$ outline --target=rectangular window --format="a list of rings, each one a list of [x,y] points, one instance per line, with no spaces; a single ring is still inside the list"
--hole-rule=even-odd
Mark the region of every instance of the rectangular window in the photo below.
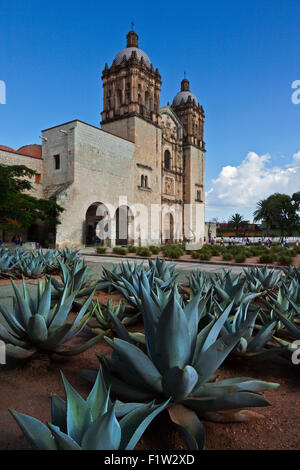
[[[60,168],[60,155],[58,154],[56,155],[54,155],[54,162],[55,170],[61,169]]]
[[[35,183],[40,183],[41,181],[41,174],[37,174],[39,173],[35,174]]]

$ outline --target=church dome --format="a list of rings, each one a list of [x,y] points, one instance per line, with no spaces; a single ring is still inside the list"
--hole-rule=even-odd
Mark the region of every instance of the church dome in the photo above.
[[[185,104],[190,96],[191,100],[191,101],[195,100],[196,105],[198,105],[198,101],[195,95],[190,91],[189,86],[189,81],[185,78],[181,83],[181,91],[174,97],[172,105],[177,106],[181,104],[182,100],[183,100]]]
[[[127,46],[126,48],[121,50],[116,56],[114,60],[114,65],[118,65],[122,62],[124,55],[126,58],[127,61],[135,50],[138,59],[141,60],[142,56],[147,67],[150,68],[151,64],[151,62],[147,54],[142,50],[138,48],[138,35],[134,32],[136,31],[130,31],[127,35]]]
[[[142,50],[136,47],[127,47],[119,52],[116,56],[114,60],[115,65],[119,65],[123,59],[124,55],[128,61],[133,51],[135,51],[139,60],[140,60],[142,56],[145,63],[145,64],[149,69],[151,65],[151,62],[147,54]]]

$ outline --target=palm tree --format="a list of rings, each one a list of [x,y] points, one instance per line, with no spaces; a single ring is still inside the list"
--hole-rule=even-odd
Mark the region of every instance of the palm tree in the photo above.
[[[263,219],[266,223],[266,229],[268,238],[270,236],[270,232],[273,215],[272,205],[271,202],[270,197],[266,199],[261,200],[257,203],[257,207],[253,214],[254,216],[254,221],[257,222]]]
[[[236,213],[229,219],[228,224],[228,225],[232,227],[236,232],[236,236],[238,236],[238,234],[240,227],[245,227],[245,225],[249,222],[245,220],[241,214],[237,213]]]

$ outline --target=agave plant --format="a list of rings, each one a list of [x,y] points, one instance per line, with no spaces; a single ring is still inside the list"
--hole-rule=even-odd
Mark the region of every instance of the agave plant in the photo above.
[[[77,262],[80,258],[79,254],[79,250],[77,250],[70,248],[66,247],[57,251],[59,251],[59,254],[64,263],[71,265]]]
[[[3,277],[11,277],[12,275],[12,271],[13,271],[17,264],[14,259],[14,255],[10,253],[11,252],[5,250],[1,250],[0,255],[0,276]]]
[[[18,271],[23,275],[30,278],[39,278],[44,274],[46,266],[44,259],[34,253],[32,253],[25,255],[18,255]]]
[[[44,282],[40,282],[36,288],[36,295],[32,297],[25,281],[23,279],[23,296],[12,280],[12,284],[14,292],[13,303],[13,311],[9,311],[4,305],[0,305],[0,311],[6,323],[0,323],[0,339],[6,343],[6,356],[21,359],[25,359],[30,357],[37,353],[68,355],[79,354],[100,340],[102,336],[100,335],[81,345],[67,348],[64,344],[80,333],[91,317],[93,311],[88,311],[94,292],[90,296],[83,305],[76,317],[74,321],[67,322],[75,296],[77,291],[70,292],[69,286],[65,288],[58,303],[52,306],[51,280]]]
[[[300,282],[300,268],[294,267],[290,265],[289,264],[288,268],[282,268],[284,273],[288,279],[294,279]]]
[[[87,399],[83,399],[62,374],[65,393],[65,400],[56,396],[52,397],[52,404],[51,409],[52,423],[45,424],[33,417],[11,410],[10,411],[23,432],[31,447],[36,450],[133,450],[145,430],[158,413],[164,409],[167,404],[157,405],[153,403],[143,404],[132,403],[124,404],[120,402],[112,403],[110,399],[110,393],[106,388],[101,371],[99,370],[95,383]],[[119,423],[117,415],[122,417]]]
[[[120,263],[118,269],[108,270],[103,268],[102,282],[110,282],[113,287],[123,295],[127,303],[139,311],[140,299],[139,287],[141,278],[146,276],[149,281],[151,289],[155,289],[156,286],[165,291],[172,287],[178,274],[174,272],[175,267],[172,265],[167,265],[165,261],[158,258],[154,262],[149,259],[149,265],[150,269],[146,270],[144,268],[143,263]]]
[[[284,326],[286,334],[295,340],[300,340],[300,305],[296,305],[291,299],[290,302],[292,309],[284,314],[276,308],[274,310],[275,314]]]
[[[219,301],[227,305],[233,300],[233,306],[237,307],[242,304],[246,304],[261,294],[259,293],[251,293],[245,290],[245,279],[241,279],[239,277],[233,280],[231,276],[230,271],[228,271],[222,280],[218,279],[212,279],[213,284],[215,293]]]
[[[295,280],[293,280],[288,287],[284,282],[279,289],[277,295],[270,291],[268,292],[269,300],[263,299],[262,300],[269,310],[260,312],[260,317],[262,324],[266,324],[271,321],[276,321],[276,335],[287,337],[290,334],[286,325],[282,320],[283,318],[288,322],[289,328],[291,323],[300,327],[300,320],[299,316],[300,308],[300,290],[299,283]]]
[[[300,305],[300,280],[293,278],[288,285],[284,282],[282,282],[281,287],[282,292],[288,299],[293,301],[295,304]]]
[[[153,399],[163,402],[167,398],[171,398],[168,407],[169,416],[179,430],[189,449],[203,448],[205,435],[204,428],[199,418],[210,419],[219,419],[222,411],[269,405],[266,399],[256,392],[275,388],[279,385],[248,378],[238,378],[216,381],[214,374],[231,350],[238,344],[248,325],[240,331],[218,338],[220,332],[232,307],[232,302],[219,318],[213,320],[198,333],[200,293],[194,297],[184,309],[177,300],[175,292],[171,295],[168,303],[161,313],[146,289],[141,286],[141,310],[143,315],[145,330],[146,353],[130,342],[118,338],[112,339],[104,338],[114,351],[111,357],[98,356],[103,365],[106,379],[111,385],[112,391],[125,400],[142,402]],[[95,379],[95,373],[91,371],[83,371],[83,376],[90,380]],[[254,318],[250,314],[249,322]]]
[[[38,250],[39,255],[44,261],[46,268],[46,272],[49,273],[53,274],[59,272],[60,268],[59,264],[60,254],[59,250],[55,249],[56,250],[50,249],[44,251],[41,249]]]
[[[250,322],[248,320],[250,312],[248,310],[250,304],[248,303],[239,306],[235,314],[231,318],[229,317],[225,322],[221,332],[221,336],[224,335],[233,334],[243,329],[244,329],[244,333],[235,347],[232,352],[237,355],[251,357],[268,357],[271,355],[280,353],[286,348],[280,348],[268,345],[269,341],[271,340],[276,328],[277,321],[270,322],[266,324],[254,335],[255,322],[260,310],[259,308],[252,314]],[[216,302],[217,310],[221,316],[223,312],[222,307]],[[247,325],[246,329],[243,328]]]
[[[97,288],[98,280],[93,279],[89,273],[90,269],[85,264],[83,259],[77,259],[71,267],[66,264],[60,260],[58,260],[59,265],[61,269],[61,281],[58,281],[55,277],[50,277],[54,288],[55,288],[58,297],[61,297],[65,289],[69,288],[71,292],[76,292],[76,298],[80,298],[88,295]]]
[[[281,280],[281,272],[279,271],[276,272],[275,269],[269,270],[267,266],[262,267],[264,268],[250,267],[244,271],[249,288],[251,292],[260,292],[268,290],[272,290],[278,286]]]
[[[140,317],[140,313],[130,316],[126,315],[127,310],[124,302],[119,302],[118,304],[114,304],[109,298],[107,305],[101,304],[97,298],[96,301],[92,301],[91,306],[94,313],[94,320],[96,320],[98,324],[96,328],[94,324],[90,323],[89,324],[93,332],[98,334],[105,331],[107,332],[111,330],[116,329],[116,319],[124,325],[127,326],[134,323],[137,318]]]
[[[169,264],[163,259],[157,257],[154,261],[149,258],[148,260],[150,271],[154,271],[154,275],[155,277],[156,283],[160,286],[164,285],[164,288],[172,286],[176,280],[179,273],[175,273],[175,265],[170,263]]]
[[[188,279],[189,283],[190,291],[190,296],[193,297],[199,293],[199,292],[208,293],[212,286],[212,282],[210,276],[206,273],[200,270],[199,270],[192,272]]]

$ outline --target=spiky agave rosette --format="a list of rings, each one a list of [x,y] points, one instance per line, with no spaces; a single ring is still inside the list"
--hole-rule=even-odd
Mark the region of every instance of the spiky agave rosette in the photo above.
[[[74,355],[83,352],[101,339],[103,335],[99,335],[85,343],[75,346],[68,347],[64,344],[69,341],[81,332],[94,312],[88,309],[94,294],[94,290],[88,299],[83,304],[74,321],[68,321],[68,317],[71,311],[73,303],[77,293],[76,289],[71,292],[70,286],[66,286],[59,300],[53,306],[53,293],[51,289],[51,280],[44,282],[40,282],[36,287],[36,291],[34,296],[30,295],[29,288],[23,279],[23,296],[12,280],[12,284],[14,292],[13,303],[13,311],[7,309],[4,305],[0,305],[0,311],[6,323],[2,320],[0,324],[0,339],[5,342],[7,356],[19,359],[26,359],[38,352],[48,354]]]
[[[104,368],[105,377],[115,395],[125,400],[142,402],[155,399],[161,402],[170,397],[168,408],[170,417],[179,430],[189,449],[202,449],[205,441],[205,430],[199,418],[216,420],[220,420],[220,413],[229,410],[240,410],[246,407],[260,407],[269,405],[268,401],[257,392],[275,389],[279,385],[245,377],[216,381],[214,375],[216,371],[230,352],[237,344],[247,329],[248,324],[237,332],[219,337],[220,332],[232,308],[232,302],[225,311],[198,332],[198,324],[205,309],[199,309],[201,292],[197,295],[184,307],[178,302],[176,289],[173,290],[165,307],[161,310],[153,299],[147,286],[147,278],[141,284],[141,309],[144,321],[145,331],[146,353],[133,344],[130,337],[126,340],[117,338],[113,340],[105,338],[114,351],[111,358],[98,355]],[[90,380],[95,380],[95,371],[82,371],[83,376]],[[252,320],[251,312],[248,317],[248,323]]]
[[[45,424],[33,417],[11,410],[10,411],[20,427],[32,448],[38,450],[133,450],[145,430],[158,413],[164,409],[168,402],[156,406],[153,402],[145,404],[112,402],[110,398],[110,392],[106,387],[100,370],[98,371],[95,383],[87,399],[83,399],[62,374],[65,393],[65,401],[57,396],[52,397],[51,411],[52,423]],[[119,422],[116,417],[121,417]]]

